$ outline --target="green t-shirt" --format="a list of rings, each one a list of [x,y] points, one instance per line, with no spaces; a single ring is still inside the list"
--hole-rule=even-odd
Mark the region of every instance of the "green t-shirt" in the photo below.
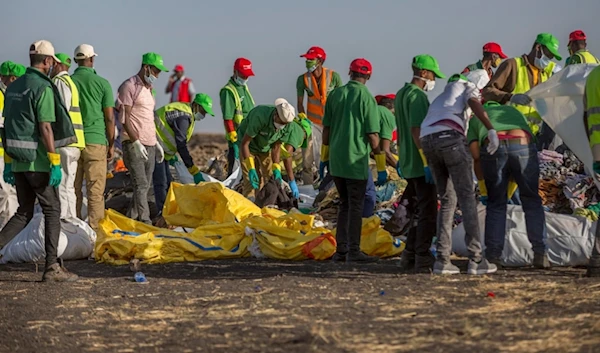
[[[245,135],[251,136],[252,140],[250,143],[250,153],[268,153],[271,149],[272,145],[279,141],[284,134],[286,134],[289,125],[279,130],[275,128],[273,120],[273,115],[276,109],[274,105],[259,105],[248,113],[248,115],[239,126],[237,131],[239,140],[242,141]]]
[[[395,116],[397,125],[399,157],[400,167],[406,179],[424,177],[424,167],[417,147],[414,143],[411,131],[411,128],[420,128],[421,124],[425,118],[430,104],[426,94],[422,89],[415,85],[407,82],[404,87],[397,92],[395,102]]]
[[[79,66],[71,77],[79,91],[80,105],[84,129],[84,135],[86,144],[92,144],[107,145],[106,128],[103,109],[111,107],[114,108],[114,100],[112,88],[107,80],[99,76],[93,68]]]
[[[356,81],[349,81],[347,84],[333,91],[327,100],[323,120],[323,125],[330,128],[329,147],[329,161],[330,171],[332,176],[358,180],[368,180],[369,166],[369,156],[371,149],[367,134],[380,132],[380,120],[376,102],[371,93],[365,85]]]
[[[235,100],[233,93],[227,89],[222,88],[220,92],[220,103],[222,114],[223,120],[233,120],[234,116],[236,107]],[[252,99],[250,99],[247,86],[241,86],[236,83],[233,79],[230,79],[228,83],[231,83],[236,89],[241,100],[242,110],[244,118],[246,118],[251,110],[254,108],[254,103],[253,105]]]
[[[528,132],[532,136],[533,136],[526,118],[522,113],[512,106],[502,105],[495,105],[493,106],[484,107],[484,108],[488,115],[490,120],[496,131],[506,131],[520,129]],[[469,122],[469,126],[467,136],[467,140],[469,144],[477,140],[481,146],[488,135],[488,130],[478,118],[472,118]]]
[[[297,97],[303,97],[305,91],[309,96],[313,96],[313,92],[309,92],[306,87],[304,81],[304,73],[298,77],[296,84],[297,92]],[[327,90],[327,96],[334,89],[342,86],[342,81],[340,76],[337,72],[333,71],[331,79],[330,85]],[[319,83],[319,81],[316,82]]]
[[[12,172],[50,172],[50,163],[47,154],[47,150],[40,136],[36,154],[36,159],[32,162],[20,162],[16,160],[13,160],[12,165]],[[54,93],[52,87],[47,87],[40,96],[39,100],[35,103],[34,110],[37,123],[43,122],[52,123],[56,121],[55,110]]]
[[[292,146],[295,150],[300,148],[304,141],[306,136],[304,129],[300,125],[300,124],[296,122],[292,122],[285,130],[286,130],[280,141],[288,145]]]
[[[380,139],[392,140],[392,135],[395,128],[395,117],[389,109],[384,106],[379,105],[377,106],[380,116],[380,130],[379,135]]]

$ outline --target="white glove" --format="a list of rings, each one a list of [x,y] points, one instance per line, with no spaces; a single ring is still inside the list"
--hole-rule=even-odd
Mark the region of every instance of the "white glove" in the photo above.
[[[495,154],[499,146],[499,139],[496,130],[492,129],[488,131],[488,139],[487,152],[491,155]]]
[[[510,101],[511,103],[521,105],[529,105],[532,101],[532,100],[528,95],[524,94],[515,94],[511,97]]]
[[[137,156],[141,158],[145,161],[149,160],[148,159],[148,153],[144,145],[138,140],[137,140],[133,142],[133,147]]]
[[[155,158],[157,163],[162,163],[164,160],[164,151],[160,143],[157,142],[156,147],[155,145],[157,152],[156,150],[156,154]]]

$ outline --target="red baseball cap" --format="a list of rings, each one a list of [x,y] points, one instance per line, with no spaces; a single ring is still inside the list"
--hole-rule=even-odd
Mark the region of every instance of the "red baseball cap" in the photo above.
[[[569,34],[569,42],[581,40],[586,40],[586,36],[584,32],[581,30],[577,30]]]
[[[174,69],[175,72],[180,72],[184,71],[184,67],[182,66],[183,65],[177,64]]]
[[[252,65],[251,61],[245,58],[237,58],[234,64],[234,70],[238,71],[241,75],[246,77],[255,76],[255,75],[252,69]]]
[[[299,57],[303,57],[309,60],[320,59],[324,61],[326,60],[326,54],[324,50],[320,47],[316,46],[312,46],[306,53],[302,55]]]
[[[371,63],[367,60],[363,58],[360,58],[353,60],[350,65],[350,71],[351,71],[364,74],[371,74],[372,72],[372,67]]]
[[[375,96],[375,98],[378,104],[379,104],[382,98],[388,98],[394,100],[396,96],[395,94],[387,94],[385,95],[379,95]]]
[[[501,59],[506,59],[507,55],[504,54],[500,45],[494,42],[488,42],[490,43],[486,43],[483,47],[483,52],[495,53],[499,55]]]

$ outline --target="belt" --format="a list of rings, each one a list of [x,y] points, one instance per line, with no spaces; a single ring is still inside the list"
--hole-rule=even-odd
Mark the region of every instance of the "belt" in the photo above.
[[[457,136],[464,137],[464,134],[462,134],[459,132],[453,129],[451,130],[446,130],[428,135],[429,136],[432,138],[445,138],[451,136]]]

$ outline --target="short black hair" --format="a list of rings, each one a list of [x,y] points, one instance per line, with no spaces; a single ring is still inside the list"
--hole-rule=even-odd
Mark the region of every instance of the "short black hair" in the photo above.
[[[352,80],[359,79],[359,78],[364,79],[369,79],[370,75],[369,74],[365,74],[353,71],[352,71],[350,76]]]
[[[37,54],[30,54],[30,66],[41,65],[48,56],[47,55]]]
[[[394,100],[390,98],[386,97],[382,97],[379,102],[378,105],[383,106],[391,110],[392,109],[394,109]]]
[[[484,59],[488,58],[492,58],[495,53],[491,52],[483,52],[483,57]]]

